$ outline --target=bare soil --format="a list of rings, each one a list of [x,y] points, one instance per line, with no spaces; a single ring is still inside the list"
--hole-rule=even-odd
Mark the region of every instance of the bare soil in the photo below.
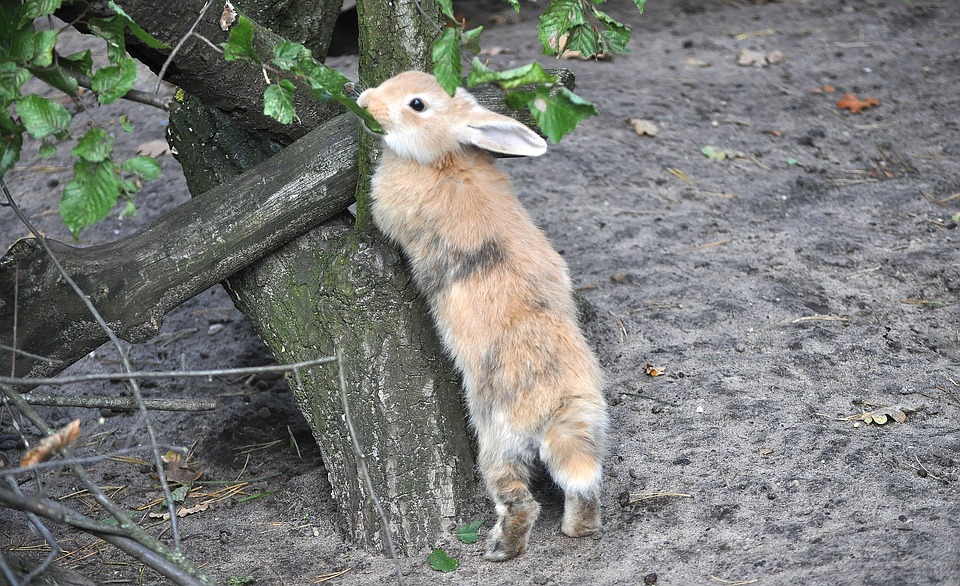
[[[523,201],[566,259],[580,291],[597,309],[587,328],[605,367],[613,423],[603,496],[604,533],[574,541],[560,534],[561,497],[546,484],[540,490],[544,509],[525,556],[502,565],[482,561],[482,545],[457,542],[452,529],[474,517],[452,520],[451,531],[436,543],[462,562],[458,570],[442,575],[429,567],[426,552],[400,562],[407,584],[800,584],[813,585],[960,584],[960,231],[954,218],[960,207],[960,3],[862,1],[710,2],[651,0],[641,17],[628,2],[609,10],[634,28],[633,54],[606,61],[562,61],[577,74],[579,93],[597,104],[601,112],[541,159],[504,161]],[[182,520],[183,549],[218,582],[252,574],[258,584],[308,584],[337,571],[350,570],[329,583],[347,585],[395,582],[393,563],[346,543],[335,524],[321,457],[280,376],[248,378],[146,382],[148,397],[217,397],[216,412],[154,414],[163,443],[190,447],[207,494],[245,480],[242,491]],[[219,286],[170,313],[158,338],[131,351],[141,369],[218,368],[267,364],[273,359]],[[69,159],[38,160],[30,154],[6,182],[49,237],[70,240],[55,211]],[[93,537],[60,530],[64,563],[102,583],[162,583],[160,578]],[[82,237],[85,245],[129,234],[189,197],[176,161],[164,156],[165,173],[138,198],[139,216],[121,221],[114,216]],[[144,437],[136,416],[125,412],[41,408],[52,424],[83,418],[85,450],[106,453]],[[532,10],[515,23],[511,12],[476,17],[497,67],[540,59]],[[131,510],[160,495],[148,466],[133,460],[96,463],[90,470]],[[99,120],[128,112],[139,132],[129,135],[117,129],[117,150],[129,154],[147,140],[163,137],[164,117],[149,109],[124,104],[90,111]],[[1,510],[0,547],[34,557],[43,541],[28,530],[22,515]],[[96,511],[70,476],[44,476],[45,492],[85,511]],[[878,425],[844,419],[885,406],[900,406],[906,420]],[[74,373],[116,369],[115,352],[106,346],[70,369]],[[0,416],[0,450],[14,460],[23,450],[6,412]],[[736,61],[742,49],[785,54],[783,63],[742,67]],[[856,116],[835,106],[845,91],[881,104]],[[38,391],[113,395],[125,393],[121,385],[104,383]],[[8,208],[0,209],[3,246],[25,234]],[[651,119],[660,129],[656,138],[638,136],[624,119]],[[467,507],[490,526],[493,506],[480,493]],[[719,162],[701,154],[706,145],[743,154]],[[332,63],[349,69],[354,60],[339,56]],[[837,92],[813,92],[830,84]]]

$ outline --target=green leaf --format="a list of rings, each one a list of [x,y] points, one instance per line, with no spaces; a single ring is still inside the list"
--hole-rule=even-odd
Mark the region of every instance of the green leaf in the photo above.
[[[646,0],[634,0],[636,7],[640,13],[642,13],[644,9]]]
[[[104,129],[99,127],[92,127],[85,135],[78,140],[77,145],[71,150],[72,154],[90,162],[96,163],[104,160],[109,157],[114,142],[114,138],[108,135]]]
[[[278,83],[269,85],[264,92],[264,114],[273,118],[282,124],[288,124],[292,122],[296,113],[293,98],[296,87],[290,80],[284,79]]]
[[[437,548],[428,556],[428,561],[432,569],[446,573],[454,571],[459,565],[459,561],[450,557],[443,549]]]
[[[91,50],[87,49],[67,56],[58,56],[58,60],[61,62],[66,62],[65,65],[79,72],[89,76],[92,72],[93,64],[92,54]]]
[[[437,0],[436,3],[442,14],[442,15],[451,20],[455,20],[453,12],[452,0]]]
[[[230,30],[229,36],[227,42],[220,45],[224,50],[224,59],[228,61],[241,60],[245,60],[252,61],[259,64],[260,60],[252,44],[253,40],[253,29],[251,21],[246,17],[241,15]]]
[[[120,219],[124,219],[132,217],[136,215],[137,211],[136,206],[133,201],[128,200],[125,205],[124,209],[120,215]]]
[[[520,0],[507,0],[507,1],[515,10],[518,14],[520,12],[521,8],[519,1]]]
[[[25,82],[30,78],[30,72],[23,68],[12,62],[0,62],[0,110],[2,110],[13,101],[20,97],[20,89]]]
[[[53,58],[53,50],[57,40],[58,30],[45,30],[37,32],[34,38],[35,46],[35,51],[32,60],[32,64],[37,66],[44,67],[51,65]]]
[[[62,0],[27,0],[23,3],[21,15],[27,20],[33,20],[42,16],[50,15],[61,6]]]
[[[742,155],[740,152],[732,149],[724,149],[708,145],[703,147],[701,151],[702,154],[712,160],[717,161],[721,161],[729,159],[734,159]]]
[[[299,43],[288,41],[282,41],[275,46],[273,63],[278,67],[285,70],[293,70],[299,63],[301,59],[308,58],[312,58],[311,52],[303,45]]]
[[[461,46],[466,50],[474,54],[479,54],[481,50],[479,42],[480,37],[483,31],[483,27],[482,26],[472,29],[463,31],[461,34]]]
[[[552,84],[556,82],[556,77],[546,72],[540,64],[535,62],[522,67],[503,71],[495,71],[485,66],[480,59],[475,57],[472,62],[472,69],[467,81],[468,87],[473,87],[486,83],[494,83],[506,90],[512,90],[526,85],[543,84]]]
[[[42,138],[52,134],[58,134],[68,129],[72,118],[69,112],[61,105],[48,99],[33,95],[28,95],[17,102],[16,111],[27,131],[35,138]]]
[[[112,103],[124,96],[133,86],[136,81],[137,75],[136,62],[131,58],[124,58],[119,64],[106,67],[97,71],[91,79],[91,89],[97,93],[100,104],[104,105]]]
[[[561,86],[552,92],[547,88],[541,88],[531,91],[519,91],[506,95],[506,101],[509,107],[516,108],[526,105],[533,115],[539,127],[552,143],[558,143],[564,136],[570,132],[584,119],[596,115],[597,111],[593,104],[584,100],[566,88]]]
[[[626,53],[628,44],[631,36],[631,32],[629,28],[595,7],[591,7],[593,13],[604,28],[600,35],[602,47],[602,52],[619,53]]]
[[[122,20],[125,25],[135,37],[148,46],[154,49],[171,49],[169,45],[157,39],[151,35],[130,18],[121,7],[116,4],[113,0],[109,0],[108,6],[115,11]]]
[[[111,16],[106,18],[91,18],[87,20],[87,25],[94,34],[104,39],[107,46],[107,55],[110,62],[115,65],[119,65],[123,60],[127,58],[125,47],[125,41],[124,34],[126,27],[124,19],[118,16]]]
[[[23,141],[23,137],[22,133],[24,129],[11,118],[4,109],[0,109],[0,178],[18,161]]]
[[[563,49],[565,51],[576,51],[585,57],[592,57],[598,54],[600,50],[600,35],[596,29],[590,25],[581,25],[572,29],[567,37],[567,41]]]
[[[185,499],[192,487],[192,483],[188,483],[181,486],[174,490],[171,494],[171,498],[174,502],[178,503],[182,503]]]
[[[134,131],[134,128],[132,124],[129,120],[126,114],[123,114],[119,117],[118,122],[124,131],[130,133]]]
[[[460,35],[460,29],[455,27],[448,27],[433,44],[432,54],[434,63],[434,74],[440,84],[448,94],[452,96],[461,83],[462,65],[459,49]]]
[[[541,16],[538,25],[538,38],[544,50],[543,54],[559,54],[565,47],[561,45],[561,37],[569,31],[574,28],[587,23],[586,17],[580,0],[551,0],[547,8]]]
[[[156,179],[160,175],[162,168],[159,162],[152,158],[147,156],[135,156],[124,162],[120,167],[124,171],[136,174],[144,180],[148,181]]]
[[[457,539],[463,543],[468,544],[478,543],[479,539],[478,529],[483,525],[483,519],[477,519],[467,524],[457,528],[456,535]]]
[[[322,101],[333,99],[342,104],[361,119],[370,131],[383,134],[383,129],[373,116],[366,110],[358,105],[355,99],[345,94],[343,88],[349,81],[343,74],[336,70],[327,67],[311,59],[301,59],[296,71],[309,84],[314,95]]]
[[[19,62],[22,64],[29,63],[33,58],[36,52],[37,43],[35,29],[31,24],[14,32],[4,43],[7,55],[6,58]]]
[[[49,158],[55,155],[57,151],[57,145],[54,143],[44,141],[42,142],[38,151],[38,158],[43,159]]]
[[[116,203],[121,191],[120,180],[110,160],[96,163],[80,160],[74,166],[74,178],[65,186],[60,204],[61,217],[76,239],[82,230],[102,220]]]

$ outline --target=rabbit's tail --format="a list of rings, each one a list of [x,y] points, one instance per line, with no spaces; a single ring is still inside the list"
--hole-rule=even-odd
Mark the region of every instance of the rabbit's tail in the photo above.
[[[607,417],[602,398],[578,398],[570,400],[556,412],[541,444],[540,455],[553,479],[567,494],[593,499],[599,496],[602,473],[602,465],[607,427]]]

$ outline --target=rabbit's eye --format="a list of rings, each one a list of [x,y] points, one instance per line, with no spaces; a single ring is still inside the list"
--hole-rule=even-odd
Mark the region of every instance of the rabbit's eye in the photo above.
[[[409,105],[414,111],[421,112],[425,109],[426,105],[420,98],[415,98],[410,101]]]

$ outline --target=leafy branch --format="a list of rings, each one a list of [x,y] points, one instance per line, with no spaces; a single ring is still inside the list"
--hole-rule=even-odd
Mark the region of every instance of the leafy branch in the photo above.
[[[32,76],[74,98],[79,98],[79,78],[93,91],[102,105],[114,102],[131,91],[137,77],[136,61],[128,56],[125,47],[125,34],[129,33],[154,48],[169,48],[136,25],[112,0],[108,4],[115,14],[109,17],[88,19],[89,29],[106,42],[109,65],[95,70],[91,50],[87,50],[63,56],[56,51],[59,30],[37,30],[33,22],[51,16],[61,5],[61,0],[24,0],[0,5],[0,150],[0,178],[19,161],[25,133],[42,141],[38,155],[43,158],[53,157],[60,142],[76,140],[76,145],[70,152],[78,158],[74,166],[74,177],[65,185],[60,205],[61,217],[76,239],[84,228],[103,219],[121,198],[127,203],[122,216],[135,213],[133,196],[142,189],[142,183],[159,177],[160,166],[154,159],[139,156],[120,161],[111,157],[114,138],[100,126],[93,126],[80,138],[72,136],[69,131],[74,115],[59,102],[34,94],[23,95],[21,89]],[[133,127],[122,118],[119,125],[129,132]]]
[[[462,70],[461,53],[473,53],[471,72],[467,80],[467,86],[472,88],[485,83],[492,83],[508,91],[505,102],[513,109],[529,108],[541,131],[553,142],[557,143],[583,120],[597,114],[595,106],[566,88],[558,85],[555,76],[550,75],[537,63],[503,71],[489,69],[477,56],[480,52],[480,38],[482,27],[466,30],[462,23],[457,24],[452,11],[452,0],[439,0],[438,4],[444,16],[456,24],[445,29],[433,44],[434,73],[441,85],[452,95],[461,82]],[[587,56],[594,56],[604,53],[624,53],[630,38],[630,29],[596,7],[606,0],[551,0],[539,20],[538,37],[545,53],[558,56],[568,50],[576,50]],[[516,11],[520,11],[519,0],[507,0]],[[641,13],[646,0],[634,0]]]
[[[296,79],[306,84],[314,96],[321,101],[335,100],[357,115],[371,131],[383,133],[382,128],[369,112],[357,105],[356,100],[347,94],[344,88],[351,81],[338,71],[327,67],[316,60],[309,49],[297,42],[282,41],[276,45],[269,64],[264,63],[253,45],[253,26],[248,18],[241,15],[231,28],[227,41],[221,45],[226,61],[249,61],[261,66],[266,77],[268,71],[275,73],[288,71]],[[270,83],[264,92],[264,113],[285,124],[291,123],[296,115],[293,97],[296,89],[295,83],[285,78]]]

